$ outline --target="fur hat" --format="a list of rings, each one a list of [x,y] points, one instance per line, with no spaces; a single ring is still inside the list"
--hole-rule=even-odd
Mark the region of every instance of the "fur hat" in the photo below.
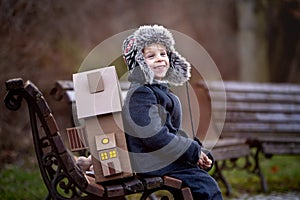
[[[164,79],[163,80],[173,85],[181,85],[185,82],[190,79],[190,64],[174,49],[175,42],[171,33],[167,29],[162,26],[156,25],[146,25],[140,27],[131,35],[124,40],[122,50],[124,58],[130,72],[129,81],[133,81],[133,80],[145,83],[152,84],[154,77],[154,73],[146,63],[144,58],[143,51],[144,48],[152,44],[160,44],[166,47],[167,52],[169,59],[170,67]]]

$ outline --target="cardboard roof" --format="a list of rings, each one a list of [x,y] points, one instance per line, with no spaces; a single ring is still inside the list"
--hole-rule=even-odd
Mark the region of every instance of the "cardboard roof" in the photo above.
[[[76,103],[78,117],[79,119],[93,116],[121,111],[122,107],[122,103],[121,92],[118,79],[114,65],[109,67],[107,67],[94,70],[73,74],[74,89],[75,93]],[[88,77],[91,77],[90,74],[97,74],[101,75],[103,84],[104,90],[99,92],[91,92],[91,80],[88,80]],[[99,85],[99,82],[93,78],[92,82]],[[101,81],[101,78],[98,80]]]

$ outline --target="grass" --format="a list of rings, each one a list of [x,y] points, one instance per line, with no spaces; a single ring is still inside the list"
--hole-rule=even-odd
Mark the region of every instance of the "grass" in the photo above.
[[[14,165],[8,164],[3,167],[0,172],[0,193],[1,199],[6,200],[21,199],[19,200],[32,199],[30,200],[46,198],[47,190],[42,180],[38,167],[36,163],[25,164],[19,165]],[[275,192],[300,191],[300,172],[299,168],[300,164],[300,156],[274,156],[270,159],[267,159],[261,156],[261,166],[267,181],[270,192]],[[262,192],[259,179],[257,176],[248,173],[243,170],[227,170],[223,173],[231,185],[233,193],[231,197],[225,197],[225,199],[229,199],[233,197],[238,197],[246,193],[251,194],[258,194]],[[224,186],[220,183],[221,190],[225,192]]]
[[[32,166],[6,165],[0,172],[0,193],[1,199],[6,200],[13,200],[17,199],[22,200],[26,200],[30,199],[31,200],[44,199],[47,194],[47,190],[42,180],[38,166],[35,164]]]
[[[261,165],[262,170],[268,185],[268,193],[274,192],[279,193],[285,193],[291,191],[300,191],[300,173],[299,169],[300,163],[300,156],[286,156],[288,155],[281,156],[277,155],[269,159],[262,156],[260,157]],[[225,176],[230,183],[233,189],[231,197],[238,197],[246,193],[249,194],[257,194],[262,193],[262,188],[260,183],[260,179],[255,175],[245,171],[245,170],[227,170],[223,172]],[[225,194],[225,191],[220,182],[221,189]],[[231,199],[227,197],[226,199]]]

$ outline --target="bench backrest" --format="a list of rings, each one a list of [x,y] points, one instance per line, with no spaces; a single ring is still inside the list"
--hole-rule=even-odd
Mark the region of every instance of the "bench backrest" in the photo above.
[[[272,137],[272,134],[284,135],[284,137],[295,134],[300,134],[300,85],[295,84],[263,83],[230,82],[229,82],[209,82],[209,91],[206,89],[209,95],[209,99],[214,98],[214,102],[212,112],[215,123],[221,123],[218,113],[222,111],[222,102],[224,99],[219,95],[223,95],[224,89],[225,87],[226,101],[226,114],[225,123],[222,132],[222,137],[254,137]],[[201,87],[205,87],[202,82]]]

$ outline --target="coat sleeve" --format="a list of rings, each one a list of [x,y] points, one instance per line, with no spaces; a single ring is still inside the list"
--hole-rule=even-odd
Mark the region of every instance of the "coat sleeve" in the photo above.
[[[213,168],[215,161],[215,160],[211,152],[205,148],[203,148],[202,144],[199,138],[195,137],[194,139],[201,147],[201,151],[203,151],[209,158],[210,160],[211,158],[212,163],[211,167],[207,169],[204,170],[209,171]]]
[[[139,150],[144,153],[158,151],[161,157],[172,157],[174,161],[176,160],[180,160],[180,162],[187,162],[192,164],[196,164],[199,158],[201,147],[197,142],[189,138],[184,137],[177,133],[170,132],[168,126],[167,117],[171,114],[166,111],[161,112],[160,105],[157,105],[157,100],[155,94],[149,88],[145,87],[140,87],[131,94],[129,98],[128,105],[129,118],[130,118],[127,122],[129,121],[131,129],[130,133],[131,137],[138,138],[139,143],[135,143],[135,145],[141,145]]]

